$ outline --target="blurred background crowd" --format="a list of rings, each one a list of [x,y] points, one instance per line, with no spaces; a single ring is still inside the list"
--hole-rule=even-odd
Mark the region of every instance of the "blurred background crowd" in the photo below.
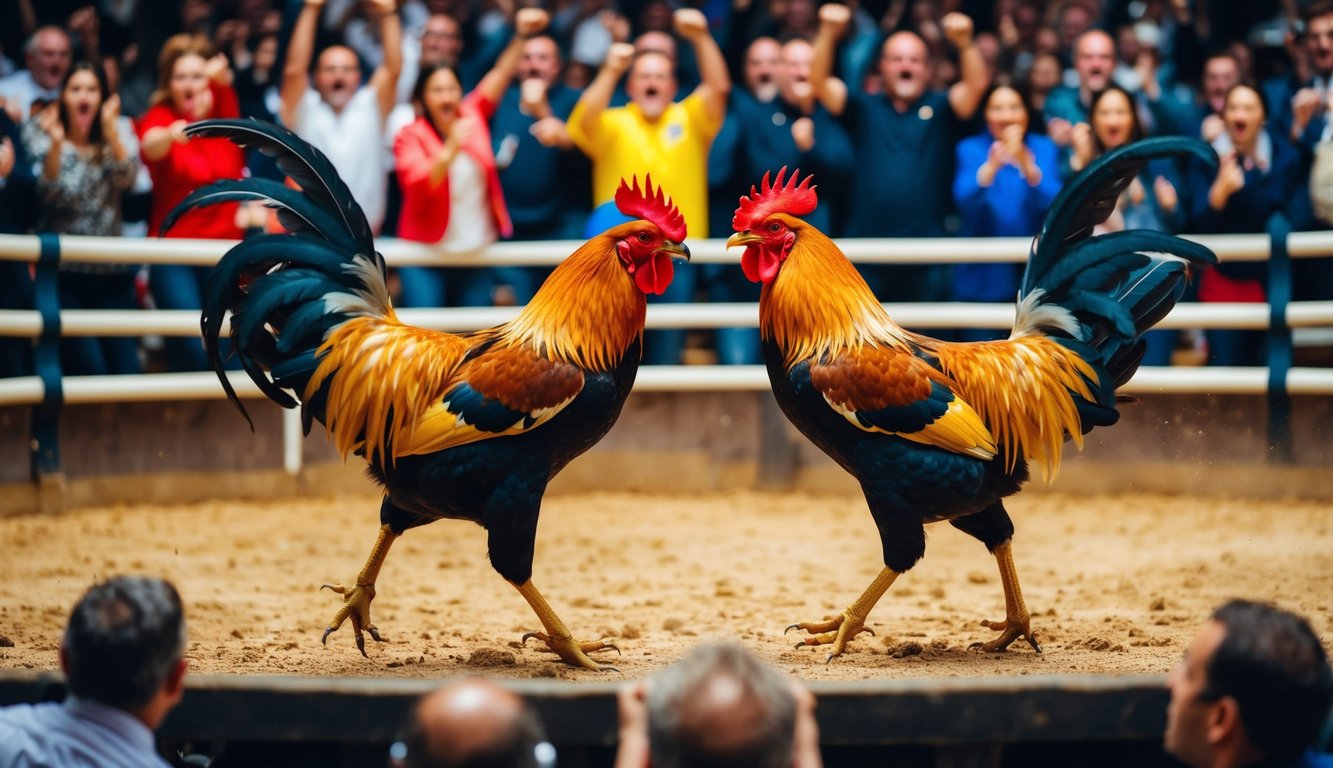
[[[379,235],[430,243],[449,253],[481,255],[496,240],[580,239],[617,221],[611,198],[619,178],[649,173],[677,200],[694,239],[727,236],[738,195],[784,165],[815,173],[821,205],[809,221],[836,238],[1031,236],[1062,184],[1101,153],[1148,135],[1185,135],[1209,141],[1221,158],[1219,170],[1155,162],[1126,191],[1104,230],[1146,227],[1180,233],[1261,232],[1279,212],[1298,230],[1323,229],[1333,220],[1333,3],[1328,0],[879,0],[822,5],[814,0],[361,0],[10,0],[0,10],[0,232],[157,237],[171,208],[203,183],[249,175],[284,178],[269,159],[217,139],[187,139],[185,125],[211,117],[253,117],[281,123],[326,152]],[[198,308],[208,270],[184,266],[98,265],[61,264],[60,295],[63,308]],[[523,304],[541,283],[540,268],[397,269],[393,284],[400,307]],[[1013,301],[1021,264],[862,268],[884,301]],[[67,375],[205,369],[196,339],[68,338],[61,350]],[[1263,364],[1263,333],[1156,331],[1145,363]],[[650,331],[645,362],[758,363],[760,343],[755,329],[724,329],[708,335]],[[759,290],[733,265],[684,265],[664,301],[754,301]],[[232,204],[183,218],[167,236],[238,238],[277,227],[265,208]],[[1198,301],[1265,301],[1265,265],[1236,263],[1202,274],[1192,287]],[[1333,299],[1333,269],[1325,258],[1298,262],[1296,299]],[[30,267],[0,261],[0,306],[31,307]],[[29,340],[0,340],[0,376],[31,371]],[[957,338],[988,338],[991,332],[959,329]]]

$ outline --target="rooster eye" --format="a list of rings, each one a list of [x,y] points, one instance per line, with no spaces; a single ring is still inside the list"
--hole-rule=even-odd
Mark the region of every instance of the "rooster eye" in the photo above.
[[[782,226],[777,222],[771,222],[768,227],[769,231],[775,233],[779,232]]]
[[[648,243],[651,239],[650,235],[646,233],[638,233],[638,240],[642,243]]]

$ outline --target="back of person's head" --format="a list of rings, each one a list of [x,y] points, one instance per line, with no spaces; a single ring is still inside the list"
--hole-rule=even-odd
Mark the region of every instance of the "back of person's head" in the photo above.
[[[74,695],[126,710],[133,710],[148,704],[163,686],[181,658],[185,648],[186,634],[182,605],[178,592],[169,582],[156,578],[136,576],[118,576],[91,587],[76,604],[71,614],[63,639],[62,656],[69,689]]]
[[[726,766],[733,768],[788,768],[792,763],[796,702],[789,682],[741,647],[724,644],[708,644],[695,649],[680,662],[654,676],[646,691],[650,757],[653,768],[706,768]]]
[[[1223,639],[1206,664],[1206,681],[1201,697],[1212,701],[1229,696],[1236,701],[1248,741],[1270,760],[1292,759],[1314,742],[1333,703],[1333,675],[1324,648],[1306,620],[1269,604],[1233,599],[1217,609],[1211,619],[1226,628]]]
[[[395,763],[403,768],[539,768],[545,764],[541,757],[543,750],[554,751],[545,741],[544,729],[535,713],[520,696],[495,683],[479,677],[468,677],[444,685],[423,697],[414,709],[402,742],[404,753]]]

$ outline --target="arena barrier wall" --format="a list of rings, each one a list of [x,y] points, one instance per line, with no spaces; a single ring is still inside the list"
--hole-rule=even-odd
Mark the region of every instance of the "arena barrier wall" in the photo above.
[[[150,310],[124,312],[61,310],[54,301],[54,273],[60,261],[213,264],[232,243],[223,241],[0,235],[0,259],[36,262],[37,310],[0,310],[0,335],[33,338],[45,365],[38,376],[0,380],[0,514],[122,501],[161,501],[303,493],[319,489],[370,488],[357,464],[343,465],[320,436],[303,439],[297,415],[258,402],[251,408],[257,435],[224,403],[222,389],[211,373],[66,378],[50,351],[61,335],[198,335],[198,312]],[[1269,262],[1271,304],[1181,304],[1162,326],[1263,329],[1269,333],[1269,365],[1255,368],[1176,367],[1142,369],[1123,391],[1140,399],[1114,430],[1096,430],[1083,454],[1069,454],[1060,480],[1083,488],[1327,497],[1333,490],[1318,474],[1327,465],[1333,368],[1299,367],[1301,345],[1333,345],[1333,301],[1292,301],[1291,259],[1333,255],[1333,232],[1290,233],[1275,219],[1268,234],[1196,237],[1225,260]],[[607,438],[558,477],[554,490],[615,489],[706,491],[759,487],[855,492],[851,479],[791,430],[773,404],[762,366],[683,365],[642,368],[624,416]],[[947,239],[928,240],[841,240],[850,258],[863,263],[1022,261],[1030,243],[1024,238]],[[449,257],[420,244],[386,239],[381,245],[390,264],[552,266],[574,249],[576,242],[498,243],[482,259]],[[886,304],[896,321],[910,328],[1009,327],[1013,310],[1009,304]],[[756,305],[703,303],[649,307],[648,327],[718,328],[757,325]],[[518,312],[513,308],[402,310],[404,321],[444,331],[492,326]],[[735,263],[719,239],[692,244],[696,263]],[[242,397],[259,397],[254,384],[240,374],[232,380]]]

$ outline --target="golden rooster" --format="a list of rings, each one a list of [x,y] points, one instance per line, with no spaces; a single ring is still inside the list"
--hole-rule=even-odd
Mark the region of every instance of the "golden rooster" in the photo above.
[[[230,398],[245,413],[222,370],[221,330],[225,312],[231,311],[231,340],[245,370],[271,400],[287,408],[300,404],[307,433],[313,419],[323,423],[340,453],[362,455],[384,492],[379,533],[369,558],[351,586],[331,586],[345,601],[323,634],[323,640],[350,618],[358,648],[365,654],[364,631],[381,641],[370,614],[377,577],[392,543],[408,529],[443,518],[469,519],[487,528],[490,562],[533,607],[544,631],[531,633],[572,666],[600,669],[588,652],[616,647],[605,642],[578,643],[531,581],[539,509],[547,484],[567,463],[596,443],[613,426],[632,387],[640,360],[647,294],[661,294],[673,279],[673,257],[688,258],[685,221],[659,188],[622,183],[615,200],[620,211],[633,219],[589,240],[557,267],[524,310],[513,321],[487,330],[457,335],[407,326],[396,319],[385,280],[385,261],[375,250],[365,217],[323,154],[283,128],[253,121],[217,120],[189,125],[190,136],[219,137],[269,153],[300,190],[262,179],[223,182],[196,191],[175,210],[171,220],[194,207],[241,199],[260,199],[275,209],[289,233],[264,235],[242,241],[220,260],[208,287],[201,325],[210,360]]]
[[[945,520],[984,543],[997,560],[1005,599],[1005,620],[982,622],[1000,635],[978,646],[989,651],[1004,650],[1020,636],[1039,652],[1010,551],[1014,529],[1002,499],[1018,491],[1032,462],[1049,478],[1057,471],[1066,438],[1081,446],[1083,433],[1118,421],[1116,389],[1133,376],[1143,356],[1142,334],[1171,310],[1185,286],[1188,264],[1215,264],[1215,256],[1203,246],[1159,232],[1133,231],[1090,237],[1093,227],[1107,218],[1119,194],[1151,157],[1185,154],[1215,166],[1217,157],[1201,142],[1164,137],[1109,152],[1068,184],[1051,207],[1030,253],[1011,335],[1002,341],[951,344],[904,330],[893,322],[848,259],[829,238],[797,217],[813,212],[818,200],[809,179],[783,182],[784,170],[739,201],[728,246],[745,246],[742,268],[749,279],[761,283],[760,324],[765,361],[775,397],[789,420],[860,482],[882,542],[884,567],[865,592],[835,618],[791,625],[808,633],[801,645],[831,645],[830,661],[864,628],[867,614],[897,578],[924,556],[926,523]]]

